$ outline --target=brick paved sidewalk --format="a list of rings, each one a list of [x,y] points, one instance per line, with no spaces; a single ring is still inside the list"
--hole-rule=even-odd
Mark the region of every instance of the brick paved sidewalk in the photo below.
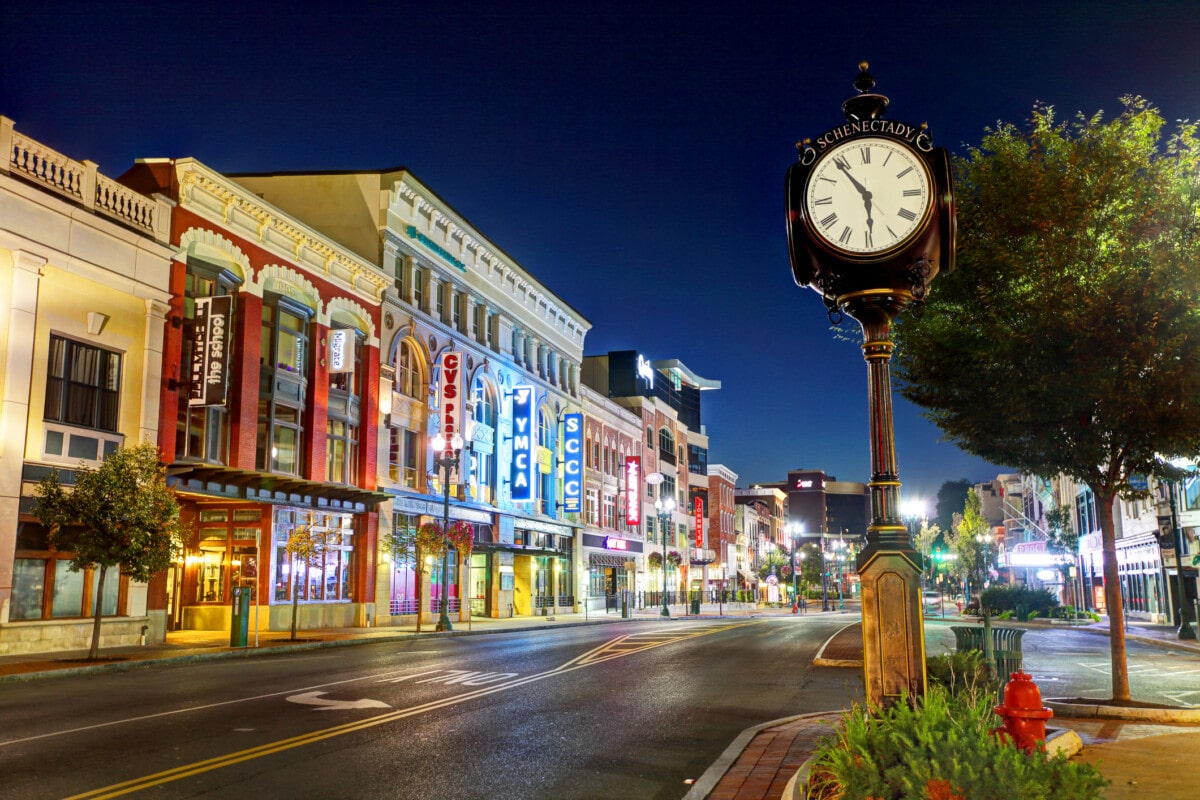
[[[821,714],[807,716],[759,731],[707,796],[707,800],[762,800],[766,798],[781,798],[788,783],[814,751],[819,740],[833,733],[832,723],[838,718],[839,714]]]

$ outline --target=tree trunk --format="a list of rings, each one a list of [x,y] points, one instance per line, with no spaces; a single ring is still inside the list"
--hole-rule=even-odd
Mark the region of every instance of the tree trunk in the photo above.
[[[1125,621],[1115,544],[1115,533],[1113,510],[1115,496],[1112,491],[1101,493],[1094,488],[1102,535],[1104,590],[1110,629],[1110,649],[1112,684],[1112,699],[1116,701],[1129,701],[1130,695],[1125,634]]]
[[[416,632],[420,633],[422,629],[422,595],[424,583],[424,563],[422,559],[421,549],[417,546],[414,550],[416,555],[416,583],[415,588],[417,599],[417,609]]]
[[[298,591],[297,578],[296,573],[299,571],[293,568],[292,583],[292,609],[290,633],[290,641],[296,641],[297,637],[298,596]]]
[[[94,613],[93,628],[88,660],[97,660],[101,633],[103,590],[107,569],[99,566],[99,572],[96,593],[94,600],[95,611]]]

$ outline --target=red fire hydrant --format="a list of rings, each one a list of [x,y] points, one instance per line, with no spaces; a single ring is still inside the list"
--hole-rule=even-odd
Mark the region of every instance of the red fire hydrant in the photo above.
[[[1042,705],[1040,691],[1029,673],[1019,671],[1012,673],[1005,688],[1003,704],[995,707],[993,712],[1005,719],[1002,727],[993,730],[998,735],[1006,735],[1017,747],[1030,754],[1036,749],[1044,749],[1046,736],[1045,720],[1053,717],[1053,711]]]

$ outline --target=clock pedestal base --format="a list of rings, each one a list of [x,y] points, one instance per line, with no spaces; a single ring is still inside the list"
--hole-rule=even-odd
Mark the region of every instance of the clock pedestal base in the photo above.
[[[868,702],[873,705],[890,706],[906,695],[911,699],[923,696],[926,683],[924,639],[920,592],[920,569],[909,556],[916,554],[900,551],[877,551],[871,555],[868,562],[859,566],[862,593],[864,677]]]

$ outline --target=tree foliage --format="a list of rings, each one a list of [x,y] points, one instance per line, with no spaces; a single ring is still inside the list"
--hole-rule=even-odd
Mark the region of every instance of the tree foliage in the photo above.
[[[954,523],[954,514],[960,513],[966,501],[967,495],[972,487],[971,482],[965,478],[954,481],[947,481],[942,484],[937,493],[937,503],[935,517],[937,525],[945,532],[952,531]]]
[[[81,463],[75,472],[74,487],[63,487],[57,471],[53,471],[39,483],[33,513],[49,529],[51,546],[58,551],[71,554],[70,571],[78,571],[95,566],[98,570],[93,631],[89,659],[97,659],[101,626],[103,587],[107,570],[114,567],[133,580],[143,582],[170,566],[180,544],[179,508],[173,491],[165,483],[165,467],[160,465],[158,447],[151,442],[114,450],[96,469]]]
[[[980,495],[974,490],[970,490],[962,510],[962,517],[951,534],[949,545],[955,556],[953,563],[955,572],[969,584],[976,592],[981,591],[986,568],[988,546],[985,540],[989,533],[989,525],[983,515]]]
[[[1195,123],[1181,123],[1167,136],[1163,119],[1144,99],[1128,97],[1121,114],[1108,121],[1100,113],[1061,123],[1049,107],[1037,107],[1024,128],[1001,123],[955,165],[959,229],[957,270],[937,279],[922,317],[907,317],[897,328],[896,375],[903,395],[923,409],[953,443],[983,458],[1037,475],[1067,475],[1089,486],[1095,493],[1104,541],[1106,600],[1110,609],[1121,609],[1112,514],[1113,498],[1130,490],[1130,474],[1161,475],[1160,455],[1193,455],[1200,451],[1200,185],[1196,177],[1200,156]],[[1114,698],[1128,700],[1123,621],[1118,613],[1112,620]]]

